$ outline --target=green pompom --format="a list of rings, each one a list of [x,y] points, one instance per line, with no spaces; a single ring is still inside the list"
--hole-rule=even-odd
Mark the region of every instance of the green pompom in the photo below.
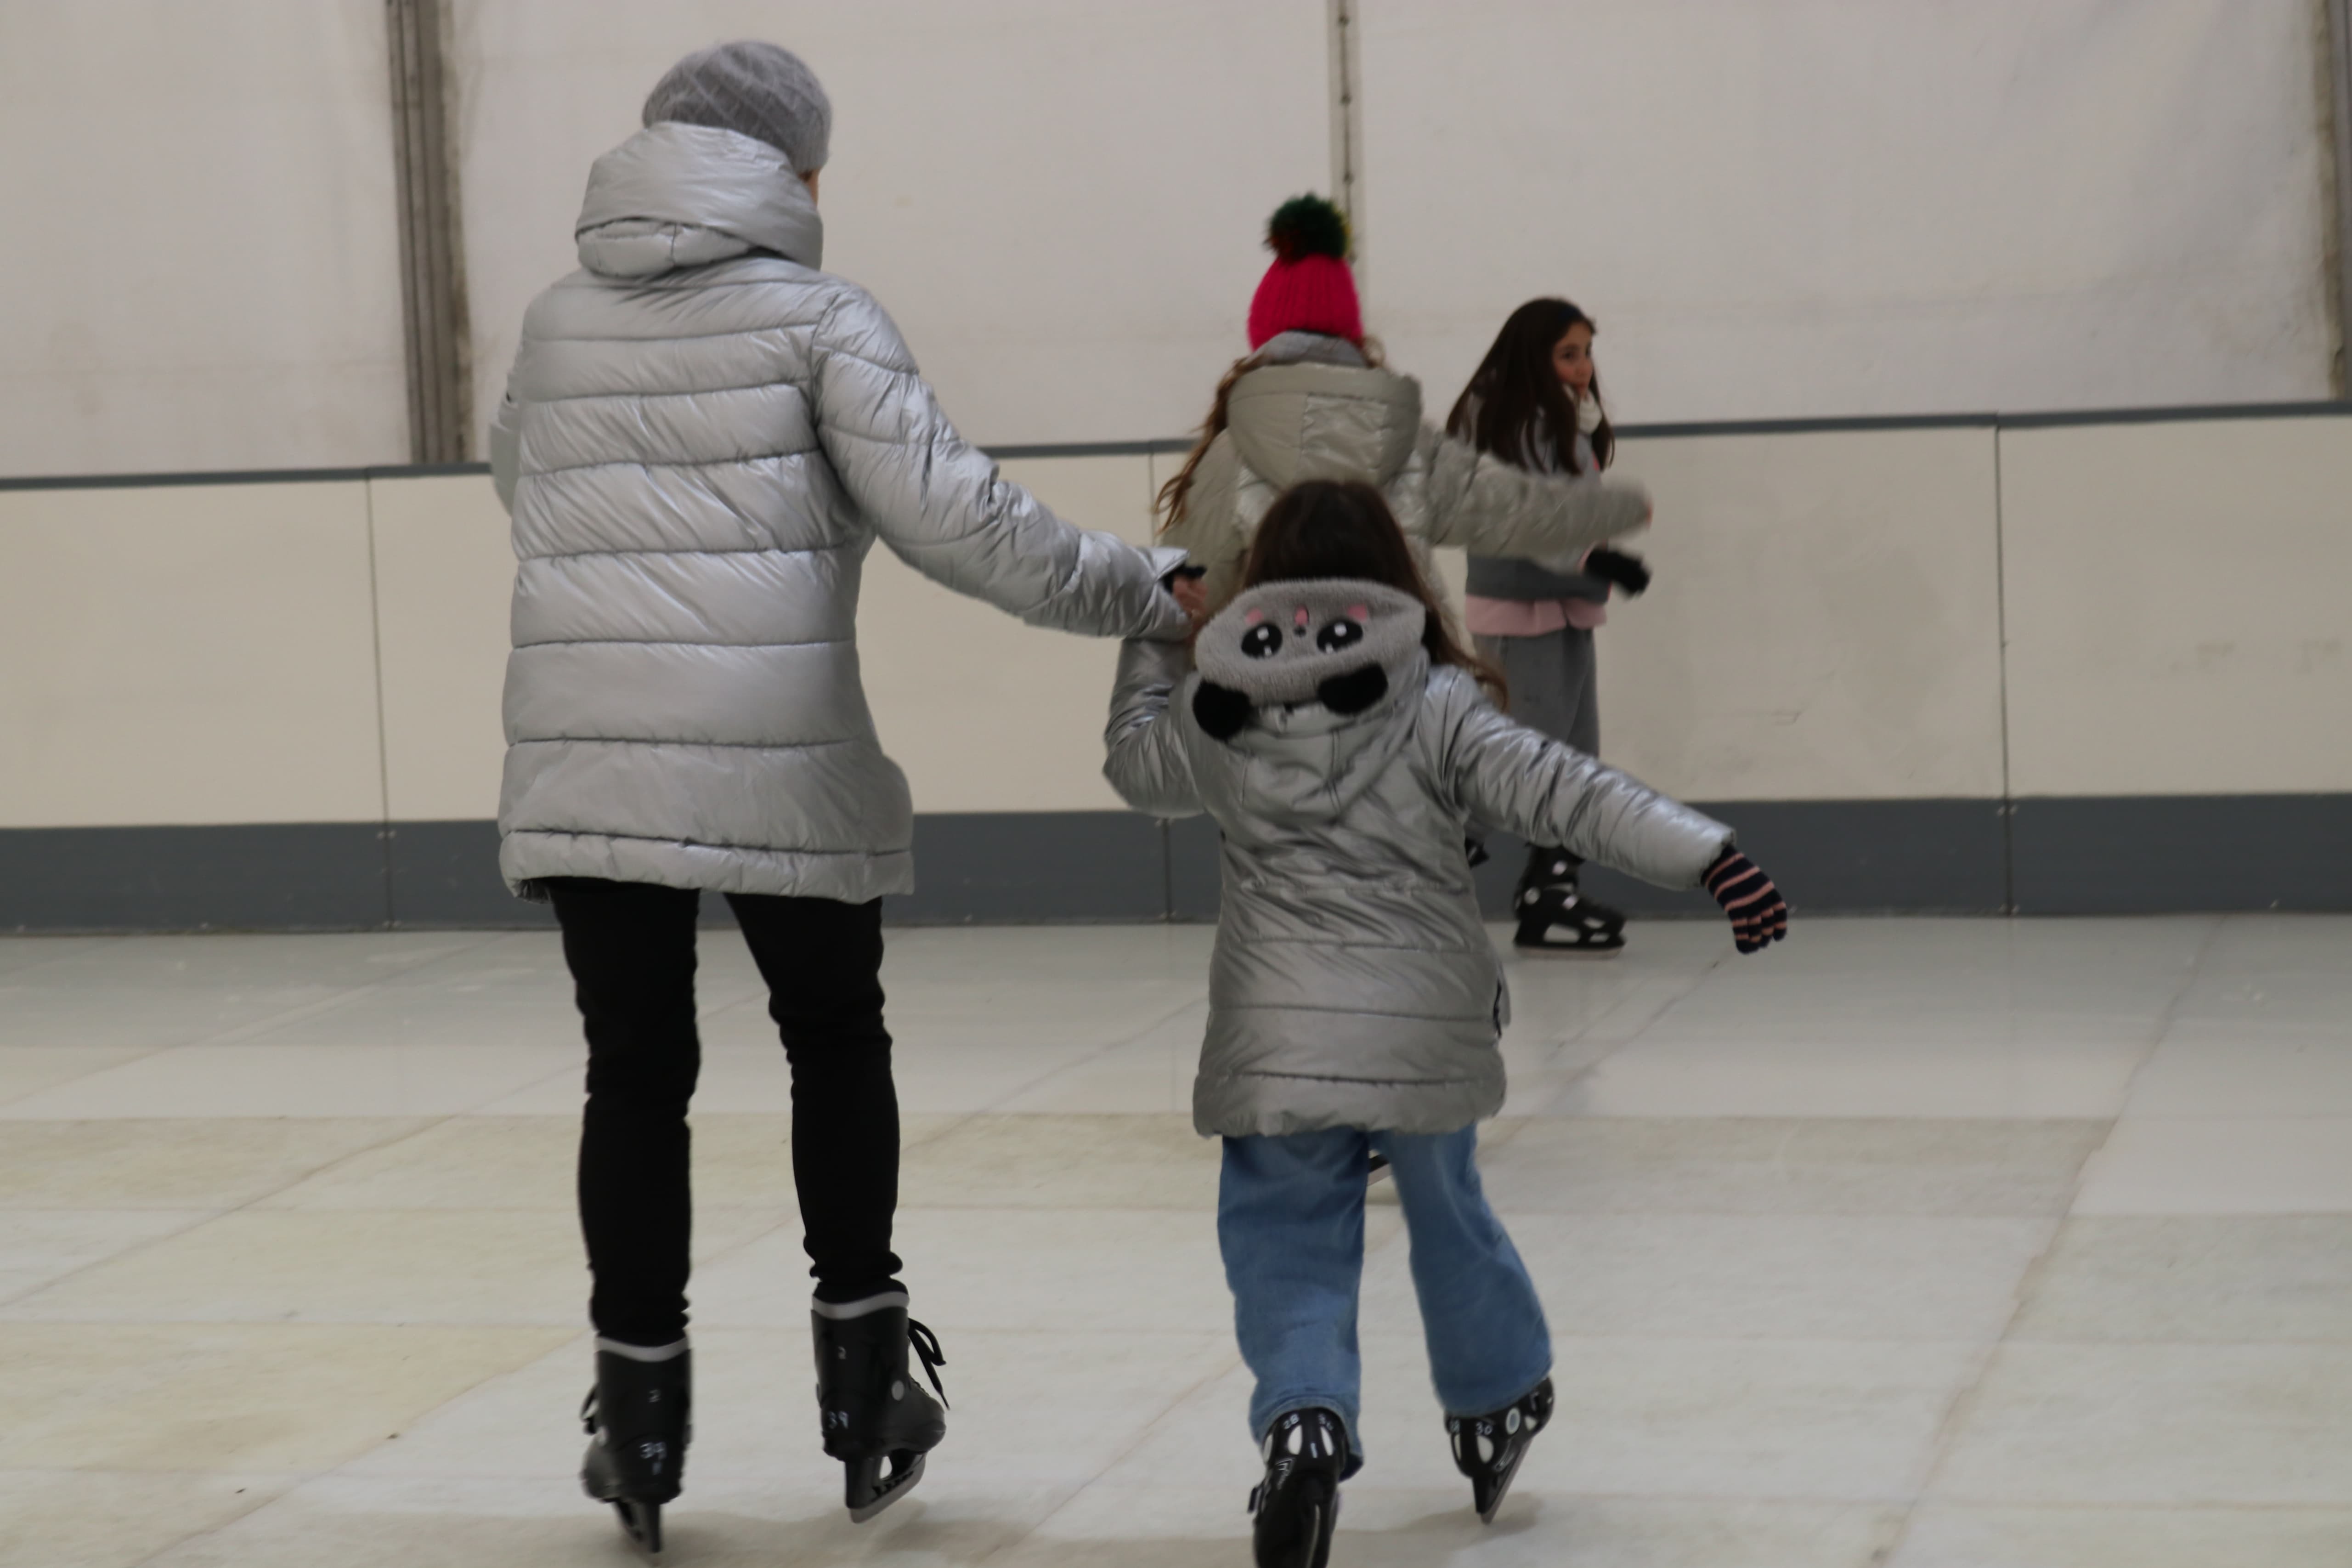
[[[1345,260],[1350,248],[1348,217],[1332,202],[1315,195],[1303,195],[1286,201],[1276,208],[1268,224],[1266,244],[1285,263],[1315,254]]]

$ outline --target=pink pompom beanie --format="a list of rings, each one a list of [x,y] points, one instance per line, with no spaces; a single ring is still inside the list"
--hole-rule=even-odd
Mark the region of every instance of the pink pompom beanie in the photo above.
[[[1314,195],[1300,195],[1280,205],[1269,223],[1266,242],[1277,258],[1264,275],[1253,299],[1248,316],[1248,342],[1253,352],[1281,332],[1301,330],[1360,342],[1363,333],[1360,305],[1352,274],[1347,261],[1349,241],[1346,217],[1333,204]]]

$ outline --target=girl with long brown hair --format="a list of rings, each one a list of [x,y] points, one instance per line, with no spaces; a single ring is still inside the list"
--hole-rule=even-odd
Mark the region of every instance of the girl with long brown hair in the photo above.
[[[1600,747],[1594,641],[1612,585],[1638,595],[1648,585],[1649,572],[1636,556],[1598,547],[1563,570],[1558,565],[1473,552],[1468,568],[1465,617],[1480,654],[1506,673],[1515,692],[1515,718],[1594,756]],[[1615,436],[1602,402],[1591,352],[1596,325],[1585,312],[1565,299],[1530,300],[1512,312],[1449,416],[1448,430],[1485,453],[1534,472],[1579,479],[1598,475],[1614,459]],[[1533,843],[1514,899],[1515,946],[1524,952],[1612,958],[1624,948],[1624,915],[1581,894],[1580,858],[1560,845]]]
[[[1192,645],[1124,644],[1107,739],[1106,775],[1131,807],[1165,817],[1207,813],[1222,830],[1222,896],[1207,1027],[1193,1096],[1195,1130],[1223,1140],[1218,1230],[1242,1352],[1256,1381],[1248,1418],[1267,1468],[1252,1500],[1259,1568],[1309,1568],[1327,1561],[1340,1482],[1362,1464],[1356,1325],[1368,1171],[1373,1156],[1388,1159],[1411,1238],[1412,1270],[1449,1442],[1481,1517],[1491,1521],[1552,1404],[1548,1332],[1535,1284],[1480,1190],[1475,1124],[1500,1110],[1506,1089],[1498,1042],[1509,1011],[1502,968],[1482,923],[1463,838],[1471,820],[1561,845],[1666,887],[1707,886],[1730,914],[1739,952],[1755,952],[1785,933],[1787,910],[1769,879],[1733,847],[1730,829],[1505,716],[1481,690],[1482,664],[1460,647],[1381,492],[1364,482],[1307,480],[1284,492],[1256,527],[1236,594]]]

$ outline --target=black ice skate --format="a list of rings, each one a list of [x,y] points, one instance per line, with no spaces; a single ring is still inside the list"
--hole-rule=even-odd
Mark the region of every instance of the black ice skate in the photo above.
[[[661,1507],[680,1495],[685,1452],[691,1437],[690,1353],[681,1342],[673,1353],[617,1351],[600,1342],[596,1358],[596,1381],[582,1408],[583,1424],[593,1438],[583,1461],[581,1482],[589,1498],[613,1504],[628,1536],[649,1558],[658,1559],[663,1550]],[[639,1359],[647,1352],[662,1359]]]
[[[1475,1506],[1482,1521],[1491,1524],[1535,1436],[1550,1420],[1555,1396],[1548,1376],[1535,1389],[1501,1411],[1473,1416],[1447,1415],[1446,1423],[1458,1468],[1472,1480]]]
[[[868,1521],[910,1491],[923,1475],[926,1453],[944,1437],[944,1393],[936,1369],[945,1362],[932,1331],[908,1318],[906,1294],[893,1291],[850,1304],[814,1303],[813,1323],[824,1452],[845,1464],[845,1501],[855,1522]],[[940,1399],[934,1400],[910,1375],[908,1363],[910,1346]]]
[[[1327,1568],[1339,1507],[1339,1485],[1349,1466],[1350,1452],[1342,1417],[1328,1408],[1311,1407],[1286,1413],[1275,1420],[1261,1445],[1266,1467],[1265,1478],[1250,1495],[1250,1508],[1255,1515],[1254,1548],[1256,1568]]]
[[[1582,896],[1577,877],[1582,862],[1556,849],[1533,852],[1515,893],[1514,912],[1518,921],[1513,948],[1522,953],[1589,958],[1613,958],[1625,948],[1623,913]]]

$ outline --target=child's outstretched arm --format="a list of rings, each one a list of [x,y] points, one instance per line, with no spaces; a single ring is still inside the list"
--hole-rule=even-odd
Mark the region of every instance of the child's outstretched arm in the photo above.
[[[1107,752],[1104,776],[1130,807],[1165,818],[1198,815],[1202,809],[1194,784],[1190,758],[1180,724],[1171,712],[1171,703],[1191,672],[1191,654],[1186,645],[1138,639],[1122,644],[1105,741]]]
[[[1509,720],[1488,703],[1466,672],[1440,670],[1432,681],[1443,702],[1446,771],[1459,800],[1477,818],[1669,889],[1705,886],[1731,916],[1738,950],[1751,952],[1785,934],[1788,910],[1772,883],[1735,847],[1731,829],[1591,757]]]
[[[1474,554],[1527,558],[1572,571],[1571,562],[1588,549],[1645,526],[1653,514],[1648,492],[1636,483],[1595,476],[1578,478],[1531,473],[1515,467],[1433,428],[1424,428],[1420,441],[1427,469],[1432,545],[1465,547]]]

